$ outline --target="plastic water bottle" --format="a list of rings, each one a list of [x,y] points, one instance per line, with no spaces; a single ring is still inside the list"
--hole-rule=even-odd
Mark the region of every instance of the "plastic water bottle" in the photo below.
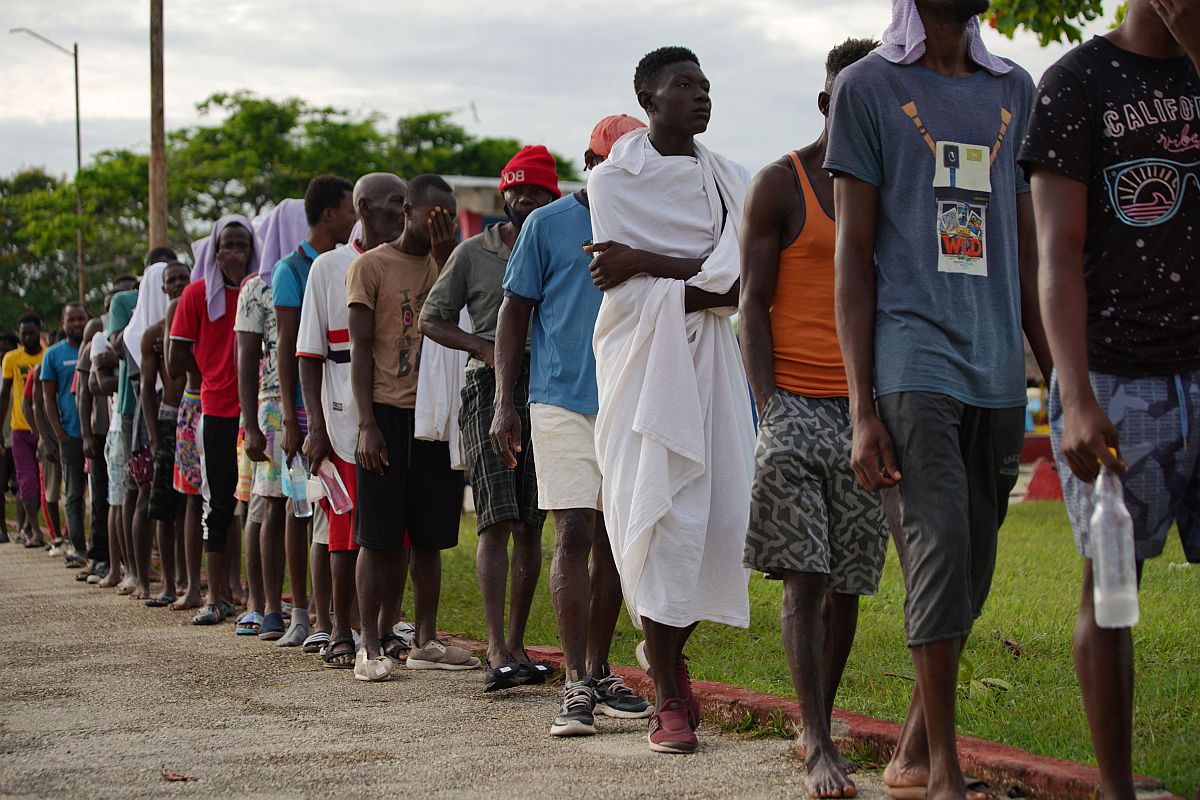
[[[313,512],[312,506],[309,499],[307,486],[309,477],[308,472],[299,454],[295,454],[289,461],[285,470],[283,470],[282,481],[285,494],[291,499],[293,516],[300,518],[312,517]]]
[[[328,458],[319,465],[317,476],[320,480],[324,496],[328,501],[334,514],[341,515],[348,513],[354,506],[353,500],[350,496],[336,468]]]
[[[1090,519],[1089,534],[1093,564],[1093,596],[1096,625],[1105,628],[1126,628],[1138,623],[1139,613],[1133,526],[1132,519],[1124,503],[1122,486],[1118,475],[1102,467],[1093,492],[1093,511]]]

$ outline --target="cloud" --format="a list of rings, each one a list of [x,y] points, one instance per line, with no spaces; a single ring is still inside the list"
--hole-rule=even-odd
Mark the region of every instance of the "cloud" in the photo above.
[[[578,159],[592,123],[608,113],[638,113],[630,83],[639,56],[662,44],[685,44],[696,51],[713,83],[714,118],[705,142],[753,169],[817,136],[822,122],[815,106],[827,50],[850,35],[879,35],[889,18],[888,0],[845,0],[839,3],[787,0],[652,0],[624,4],[594,0],[531,0],[506,4],[469,0],[397,4],[355,0],[333,3],[299,0],[286,5],[268,0],[210,0],[204,3],[167,3],[165,18],[166,113],[170,127],[197,123],[195,104],[213,92],[246,88],[271,97],[298,96],[316,104],[383,113],[390,123],[403,114],[476,105],[480,122],[463,112],[456,119],[475,133],[538,142]],[[39,0],[7,0],[0,21],[7,27],[28,26],[66,46],[78,39],[81,50],[81,98],[85,155],[107,147],[144,147],[148,138],[148,7],[123,0],[96,0],[50,3]],[[27,37],[10,37],[0,69],[0,173],[28,164],[45,164],[56,173],[74,170],[71,60]],[[1060,47],[1042,50],[1030,35],[1011,43],[988,31],[989,46],[1026,66],[1035,77],[1066,50]]]

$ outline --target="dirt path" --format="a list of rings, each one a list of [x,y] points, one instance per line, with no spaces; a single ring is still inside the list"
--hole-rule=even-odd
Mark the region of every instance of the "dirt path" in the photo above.
[[[315,657],[232,634],[232,624],[210,629],[192,627],[183,613],[151,608],[73,580],[57,559],[6,544],[0,556],[0,797],[171,797],[478,797],[541,794],[565,797],[803,797],[802,771],[782,739],[752,741],[701,729],[702,753],[689,757],[652,755],[645,744],[645,722],[600,719],[601,736],[557,741],[546,733],[559,693],[550,687],[483,696],[479,673],[400,672],[400,678],[379,686],[355,682],[348,672],[323,669]],[[861,777],[861,797],[883,797],[878,786]],[[195,778],[186,782],[168,782],[163,768]]]

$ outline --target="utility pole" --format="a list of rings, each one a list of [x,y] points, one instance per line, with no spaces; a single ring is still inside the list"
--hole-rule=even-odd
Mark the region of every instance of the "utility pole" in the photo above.
[[[168,245],[167,214],[167,193],[164,106],[163,66],[163,0],[150,0],[151,139],[149,165],[149,248]]]
[[[84,249],[82,200],[80,181],[82,162],[79,79],[79,51],[77,42],[70,51],[27,27],[10,28],[9,34],[24,33],[73,58],[74,69],[75,123],[77,168],[75,179],[77,272],[78,294],[79,302],[83,302],[86,290],[84,266]]]

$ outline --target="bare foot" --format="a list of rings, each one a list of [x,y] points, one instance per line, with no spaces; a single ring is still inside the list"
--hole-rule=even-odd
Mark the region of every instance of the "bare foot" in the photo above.
[[[109,589],[116,587],[121,583],[120,569],[110,569],[109,574],[103,579],[99,583],[95,584],[98,588]]]
[[[809,798],[852,798],[857,796],[857,789],[854,783],[846,774],[841,757],[834,746],[830,743],[814,744],[806,747],[808,755],[805,760],[807,775],[806,783]]]
[[[838,757],[843,771],[848,775],[856,773],[860,766],[858,762],[847,758],[839,752]],[[807,747],[803,742],[797,741],[793,748],[796,756],[802,760],[807,760]]]
[[[173,611],[180,611],[199,608],[203,605],[201,597],[198,592],[191,592],[180,597],[168,607]]]

